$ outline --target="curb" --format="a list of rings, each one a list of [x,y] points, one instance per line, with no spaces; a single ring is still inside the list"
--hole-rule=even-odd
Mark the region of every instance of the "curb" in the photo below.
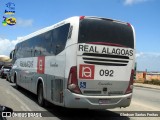
[[[160,88],[158,88],[159,86],[157,88],[155,87],[142,85],[134,85],[132,86],[137,87],[148,88],[153,89],[160,90]]]

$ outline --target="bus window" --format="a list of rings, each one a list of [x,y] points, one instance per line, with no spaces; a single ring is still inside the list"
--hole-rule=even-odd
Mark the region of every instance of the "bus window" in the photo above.
[[[108,20],[90,19],[86,19],[88,18],[81,20],[80,25],[79,37],[78,42],[80,43],[97,42],[101,42],[112,43],[120,45],[131,48],[134,48],[134,41],[132,28],[126,24],[122,24],[122,23],[115,22]]]
[[[56,54],[58,54],[63,50],[64,50],[66,43],[69,30],[70,24],[66,24],[64,25],[59,27],[55,29],[54,28],[52,35],[53,33],[53,40],[52,43],[53,41],[56,45]]]

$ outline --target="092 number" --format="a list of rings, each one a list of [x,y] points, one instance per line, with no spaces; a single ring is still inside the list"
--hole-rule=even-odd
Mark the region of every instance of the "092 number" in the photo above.
[[[114,71],[112,70],[105,70],[101,69],[99,72],[99,75],[102,76],[108,76],[113,77]]]

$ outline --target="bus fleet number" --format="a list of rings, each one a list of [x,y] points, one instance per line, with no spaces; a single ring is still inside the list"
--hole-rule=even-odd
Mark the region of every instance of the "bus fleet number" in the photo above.
[[[114,71],[112,70],[105,70],[101,69],[99,72],[99,75],[102,76],[108,76],[113,77]]]

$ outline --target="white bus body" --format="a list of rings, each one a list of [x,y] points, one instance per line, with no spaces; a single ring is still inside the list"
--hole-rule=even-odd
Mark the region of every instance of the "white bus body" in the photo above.
[[[20,86],[30,91],[38,96],[38,102],[42,107],[44,104],[44,99],[56,105],[72,108],[104,109],[129,106],[131,101],[135,59],[135,34],[133,26],[128,23],[110,19],[94,17],[86,17],[82,16],[80,17],[72,17],[56,24],[33,33],[23,38],[21,42],[16,45],[15,49],[11,54],[13,61],[12,75],[11,80],[16,83],[16,87]]]

